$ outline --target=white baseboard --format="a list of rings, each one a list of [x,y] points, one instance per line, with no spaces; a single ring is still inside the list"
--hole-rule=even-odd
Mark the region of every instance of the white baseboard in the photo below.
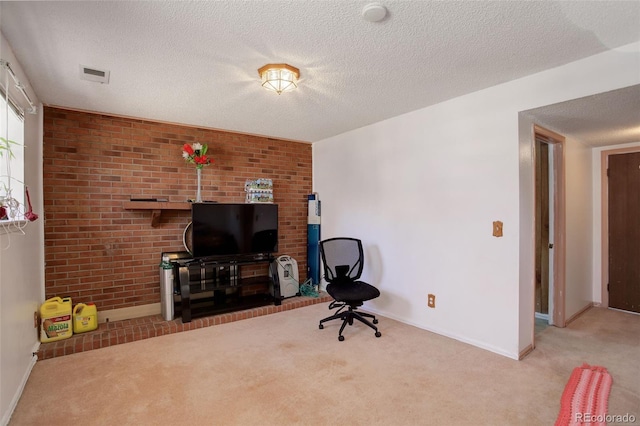
[[[535,315],[534,313],[536,319],[549,320],[549,315],[547,314],[536,312],[535,311]]]
[[[34,345],[34,349],[32,351],[33,354],[24,375],[23,376],[19,386],[14,395],[11,401],[10,405],[0,421],[0,425],[7,426],[23,392],[32,370],[35,365],[37,361],[37,357],[36,353],[38,350],[40,343],[39,341]]]
[[[640,315],[640,313],[635,312],[631,311],[622,310],[622,309],[613,308],[609,307],[608,309],[624,313],[626,313],[634,315]]]
[[[519,360],[521,354],[516,352],[509,352],[493,345],[489,345],[484,342],[451,333],[435,328],[422,325],[404,318],[401,318],[384,311],[378,310],[368,304],[363,310],[375,314],[390,318],[400,322],[443,336],[486,350],[515,360]]]
[[[98,311],[98,322],[102,323],[142,317],[145,316],[156,315],[161,313],[161,303],[152,303],[154,304],[149,304],[132,307],[115,309],[110,310]]]

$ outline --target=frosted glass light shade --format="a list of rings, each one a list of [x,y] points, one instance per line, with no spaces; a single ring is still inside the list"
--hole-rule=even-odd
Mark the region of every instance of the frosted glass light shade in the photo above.
[[[267,64],[258,70],[262,82],[262,86],[268,90],[274,91],[279,94],[283,92],[290,91],[296,88],[300,70],[287,64]]]

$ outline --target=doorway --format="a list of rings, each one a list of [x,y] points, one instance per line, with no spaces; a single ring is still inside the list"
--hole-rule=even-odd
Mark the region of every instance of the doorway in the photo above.
[[[565,251],[564,232],[564,170],[563,153],[565,137],[536,125],[534,125],[535,193],[535,281],[534,297],[535,305],[534,335],[548,325],[565,327],[564,308],[564,255]]]
[[[539,333],[546,325],[554,323],[548,315],[553,302],[550,296],[553,288],[553,259],[551,255],[553,248],[553,175],[549,172],[553,172],[553,150],[546,141],[536,136],[535,142],[535,236],[535,319],[536,329]]]
[[[640,265],[637,261],[640,255],[640,152],[629,152],[609,155],[607,168],[608,184],[608,195],[607,199],[608,215],[608,270],[609,274],[607,286],[609,307],[640,314],[640,283],[637,279],[640,275]]]

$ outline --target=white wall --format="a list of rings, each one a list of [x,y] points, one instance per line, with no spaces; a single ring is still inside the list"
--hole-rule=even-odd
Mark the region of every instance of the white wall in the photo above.
[[[471,94],[318,142],[313,145],[314,188],[322,201],[322,239],[340,235],[357,237],[363,240],[367,257],[364,278],[380,288],[383,295],[365,306],[372,311],[514,358],[532,342],[533,300],[532,274],[533,244],[526,243],[533,230],[532,215],[520,209],[533,199],[532,152],[530,145],[519,143],[518,112],[640,83],[640,43],[614,50],[528,77]],[[578,176],[584,173],[580,147],[569,147],[576,159],[569,162],[568,168]],[[504,238],[491,237],[493,220],[504,221]],[[427,293],[436,294],[436,309],[426,307]],[[588,197],[581,192],[572,203],[583,204]]]
[[[24,230],[25,234],[15,233],[7,234],[0,232],[0,424],[6,424],[21,394],[35,360],[32,354],[39,347],[37,331],[34,327],[33,317],[44,297],[44,245],[42,175],[42,107],[37,115],[25,114],[25,183],[28,185],[34,210],[41,218],[29,224]],[[28,79],[23,72],[10,47],[2,35],[0,42],[0,57],[10,62],[12,68],[22,83],[29,85]],[[37,96],[28,88],[32,101],[37,102]]]
[[[575,140],[567,138],[565,142],[566,228],[565,318],[569,319],[587,307],[593,302],[592,295],[592,269],[586,266],[592,264],[593,245],[592,196],[593,192],[592,179],[591,148]]]

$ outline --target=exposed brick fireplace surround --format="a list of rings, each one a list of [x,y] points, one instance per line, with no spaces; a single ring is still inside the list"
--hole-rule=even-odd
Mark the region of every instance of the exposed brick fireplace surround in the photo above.
[[[312,149],[310,144],[202,128],[46,107],[44,111],[44,145],[45,289],[46,297],[69,296],[74,302],[95,302],[99,311],[134,307],[160,302],[159,267],[161,252],[183,251],[183,230],[190,220],[190,210],[164,210],[155,227],[151,227],[151,210],[127,210],[122,206],[132,198],[166,198],[170,202],[184,202],[196,196],[196,168],[182,159],[182,145],[197,142],[207,144],[214,163],[204,168],[202,176],[202,199],[220,202],[245,202],[244,182],[248,179],[273,178],[275,202],[279,205],[279,252],[297,259],[301,281],[306,275],[306,238],[307,196],[312,190]],[[266,270],[248,269],[242,274],[266,275]]]

